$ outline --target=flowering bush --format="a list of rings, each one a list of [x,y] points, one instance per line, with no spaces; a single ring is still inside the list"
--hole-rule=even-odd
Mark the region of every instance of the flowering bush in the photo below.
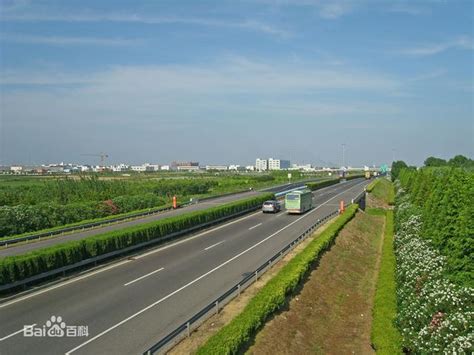
[[[446,279],[446,260],[432,244],[430,240],[420,236],[423,226],[422,214],[420,209],[409,202],[410,197],[399,187],[396,198],[396,231],[394,244],[397,261],[396,275],[397,281],[397,296],[398,308],[397,323],[403,338],[403,344],[406,351],[414,353],[430,353],[464,354],[474,353],[474,289],[469,287],[462,287]]]

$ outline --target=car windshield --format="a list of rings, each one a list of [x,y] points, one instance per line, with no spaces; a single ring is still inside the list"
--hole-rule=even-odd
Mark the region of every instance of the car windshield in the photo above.
[[[263,203],[265,204],[263,205],[273,205],[274,202],[272,201],[267,201]]]

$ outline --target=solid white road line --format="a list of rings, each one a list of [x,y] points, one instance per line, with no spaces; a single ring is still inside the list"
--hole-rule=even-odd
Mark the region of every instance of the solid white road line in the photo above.
[[[143,279],[164,269],[163,267],[159,269],[158,269],[147,274],[140,277],[129,282],[124,284],[124,286],[127,286]]]
[[[224,242],[225,240],[218,242],[212,245],[205,248],[204,250],[206,251]]]
[[[249,228],[248,229],[248,230],[252,230],[262,225],[262,223],[258,223],[258,224]]]
[[[83,343],[68,351],[66,355],[70,354],[99,338],[132,319],[152,308],[199,281],[230,263],[236,259],[252,250],[294,224],[310,215],[330,201],[360,185],[358,184],[334,196],[315,208],[269,236],[253,245],[245,250],[212,269],[160,299],[144,308],[112,326],[93,337]]]
[[[30,298],[50,291],[67,285],[84,279],[97,274],[125,264],[131,261],[127,259],[120,262],[98,270],[70,280],[64,282],[33,293],[13,300],[0,305],[0,309],[13,304]]]
[[[4,337],[0,338],[0,342],[5,340],[16,335],[22,332],[27,328],[31,328],[35,326],[37,324],[35,323],[36,324],[26,325],[21,329],[11,334]]]

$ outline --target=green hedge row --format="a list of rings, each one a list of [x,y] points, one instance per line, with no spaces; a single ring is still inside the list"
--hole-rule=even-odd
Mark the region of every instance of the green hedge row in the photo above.
[[[368,186],[367,184],[366,191],[369,193],[371,193],[376,185],[379,181],[379,179],[377,179],[373,180]]]
[[[338,184],[340,180],[338,179],[331,179],[333,180],[329,180],[318,182],[310,183],[306,183],[306,185],[309,189],[313,191],[316,190],[321,189],[321,188],[333,185]]]
[[[131,227],[90,237],[82,240],[67,242],[59,245],[38,250],[21,255],[4,258],[0,260],[0,285],[11,283],[45,272],[76,263],[89,258],[119,250],[148,241],[162,238],[172,233],[189,228],[243,211],[247,209],[261,205],[265,200],[273,198],[273,194],[269,193],[196,212],[187,213],[174,217],[166,218],[158,221]]]
[[[399,179],[402,188],[407,192],[410,200],[420,211],[423,221],[420,237],[431,240],[432,245],[443,255],[447,258],[447,271],[451,280],[462,285],[472,287],[474,283],[474,237],[474,208],[473,204],[474,196],[474,172],[459,168],[423,168],[419,170],[404,169],[400,172]]]
[[[378,354],[388,354],[402,354],[401,336],[395,324],[397,313],[396,282],[395,272],[396,262],[393,243],[394,235],[394,215],[392,210],[383,211],[384,210],[376,210],[369,214],[379,214],[382,212],[386,215],[384,237],[379,275],[377,282],[373,310],[373,316],[371,338],[373,346]]]
[[[367,186],[366,191],[373,194],[374,196],[390,205],[394,205],[395,201],[395,191],[394,186],[388,179],[384,178],[378,178],[372,182]]]
[[[351,206],[341,216],[315,239],[301,252],[282,268],[280,272],[272,279],[255,295],[242,312],[213,336],[202,346],[198,349],[197,353],[202,355],[213,354],[236,354],[242,351],[243,346],[248,343],[258,329],[263,325],[267,318],[284,305],[287,301],[287,296],[291,294],[309,271],[314,263],[326,249],[328,249],[339,232],[344,226],[356,213],[358,207],[356,204]]]
[[[346,178],[344,179],[349,180],[365,177],[365,175],[363,174],[355,174],[357,175],[352,175],[344,177]]]

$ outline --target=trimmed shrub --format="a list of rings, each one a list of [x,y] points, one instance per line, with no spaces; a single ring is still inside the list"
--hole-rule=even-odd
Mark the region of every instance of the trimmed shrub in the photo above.
[[[71,241],[63,244],[34,251],[22,255],[7,257],[0,260],[0,285],[11,283],[48,271],[52,270],[100,255],[152,240],[157,240],[175,232],[187,229],[231,215],[260,205],[266,200],[273,198],[273,194],[269,193],[200,211],[187,213],[174,217],[166,218],[158,221],[127,228],[94,236],[77,241]]]
[[[346,212],[337,218],[319,237],[315,239],[301,252],[282,268],[278,274],[273,278],[252,298],[243,311],[228,324],[222,328],[203,345],[198,349],[197,353],[202,355],[213,354],[237,354],[256,332],[274,312],[286,304],[288,296],[293,293],[298,285],[304,278],[311,269],[312,266],[324,251],[328,249],[339,232],[349,220],[351,220],[357,211],[358,205],[351,205]]]

